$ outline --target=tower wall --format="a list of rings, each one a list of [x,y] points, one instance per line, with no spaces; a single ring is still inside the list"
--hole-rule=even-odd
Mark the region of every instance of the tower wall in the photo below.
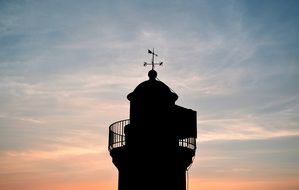
[[[110,153],[113,159],[113,162],[119,170],[119,190],[134,190],[147,189],[164,190],[168,189],[175,190],[186,190],[186,169],[192,162],[192,158],[195,154],[195,148],[191,149],[180,145],[179,141],[188,138],[196,138],[196,112],[192,110],[175,105],[178,96],[169,89],[165,84],[150,77],[150,80],[144,82],[138,85],[134,91],[127,96],[130,103],[130,124],[124,127],[125,139],[125,145],[111,150]]]

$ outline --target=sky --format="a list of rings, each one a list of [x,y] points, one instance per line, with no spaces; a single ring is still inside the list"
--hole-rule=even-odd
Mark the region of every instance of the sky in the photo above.
[[[46,0],[42,1],[32,0],[0,0],[0,190],[22,189],[27,190],[68,190],[97,189],[116,190],[118,175],[108,151],[108,126],[115,121],[129,118],[129,101],[125,98],[140,83],[148,79],[147,74],[151,67],[144,67],[142,62],[149,62],[151,57],[146,50],[154,48],[158,56],[156,60],[165,62],[162,67],[156,67],[158,78],[170,87],[179,97],[176,104],[197,111],[198,134],[196,155],[192,165],[188,172],[188,190],[253,190],[257,189],[270,190],[299,190],[299,29],[299,1],[285,0],[209,0],[120,1]]]

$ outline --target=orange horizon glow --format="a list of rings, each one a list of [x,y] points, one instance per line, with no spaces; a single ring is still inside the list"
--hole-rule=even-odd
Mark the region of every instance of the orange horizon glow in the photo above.
[[[246,179],[241,180],[235,179],[237,180],[231,179],[224,180],[218,179],[220,180],[213,179],[209,180],[199,179],[191,179],[189,185],[189,189],[196,190],[282,190],[280,189],[287,190],[297,190],[299,187],[299,183],[297,179],[283,179],[276,181],[278,180],[273,179],[272,181],[270,180],[244,180]]]
[[[199,179],[193,178],[189,180],[189,190],[251,190],[278,190],[282,189],[287,190],[297,190],[299,186],[298,180],[294,179],[282,179],[278,181],[267,181],[269,180],[261,181],[257,180],[257,181],[238,180],[230,179],[225,180],[205,179]],[[73,181],[66,181],[40,182],[18,183],[2,185],[0,187],[1,190],[15,189],[34,190],[87,190],[97,190],[101,189],[110,190],[118,190],[117,178],[103,181],[89,180],[85,181],[80,180],[75,182]]]
[[[151,67],[144,67],[144,62],[149,62],[153,56],[148,54],[148,49],[154,49],[159,56],[154,61],[163,62],[163,67],[154,67],[158,74],[157,79],[165,84],[170,90],[179,96],[174,104],[197,111],[197,143],[195,157],[188,173],[189,181],[187,190],[299,190],[299,48],[299,0],[221,0],[217,1],[203,0],[182,1],[184,0],[116,1],[93,0],[89,1],[75,0],[68,1],[50,0],[39,1],[35,0],[18,1],[0,0],[0,190],[118,190],[118,170],[113,164],[108,148],[109,126],[116,121],[130,118],[132,114],[127,96],[143,82],[149,80],[148,73]],[[159,131],[158,127],[152,127],[150,135]],[[155,111],[149,115],[155,118],[159,113]],[[167,142],[160,147],[167,149]],[[167,130],[175,127],[166,125]]]

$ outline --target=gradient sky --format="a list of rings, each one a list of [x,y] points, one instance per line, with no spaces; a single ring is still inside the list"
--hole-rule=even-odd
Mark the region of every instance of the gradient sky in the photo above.
[[[107,149],[108,137],[108,127],[111,123],[129,117],[129,102],[125,97],[141,82],[147,79],[147,73],[150,67],[143,67],[142,62],[151,60],[146,50],[153,47],[159,55],[158,60],[166,63],[157,69],[159,78],[180,96],[176,104],[198,111],[198,147],[196,157],[189,171],[189,190],[299,190],[299,5],[299,1],[283,0],[235,0],[196,1],[192,0],[111,1],[47,0],[43,1],[31,0],[0,0],[0,190],[20,189],[25,190],[116,190],[118,174]]]

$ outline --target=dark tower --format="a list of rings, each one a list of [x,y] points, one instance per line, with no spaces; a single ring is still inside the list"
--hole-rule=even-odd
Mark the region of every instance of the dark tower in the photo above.
[[[197,128],[196,111],[184,108],[174,104],[178,97],[167,85],[157,79],[157,73],[154,69],[154,63],[152,58],[153,69],[148,72],[149,80],[143,82],[136,87],[134,91],[127,96],[130,103],[130,119],[116,122],[110,125],[109,130],[109,150],[114,164],[118,169],[119,173],[118,190],[142,190],[146,189],[157,190],[186,190],[186,170],[191,164],[195,155],[196,146]]]

